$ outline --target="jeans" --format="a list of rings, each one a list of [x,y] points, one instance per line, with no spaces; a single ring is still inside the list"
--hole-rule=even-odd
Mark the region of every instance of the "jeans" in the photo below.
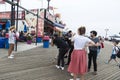
[[[62,49],[64,48],[60,49],[59,48],[58,60],[57,65],[60,66],[64,67],[64,55],[67,53],[68,49]],[[61,66],[61,64],[62,64],[62,65]]]
[[[88,55],[88,69],[90,70],[92,61],[93,59],[93,63],[94,71],[97,71],[97,50],[95,51],[90,50],[90,53]]]
[[[69,66],[69,64],[71,60],[71,55],[74,48],[74,46],[71,46],[70,49],[68,57],[68,61],[67,63]]]

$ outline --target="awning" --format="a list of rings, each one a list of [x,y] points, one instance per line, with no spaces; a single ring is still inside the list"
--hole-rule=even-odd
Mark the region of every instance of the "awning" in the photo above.
[[[53,22],[50,20],[46,18],[44,18],[48,21],[45,21],[49,24],[55,26],[53,27],[58,27],[63,29],[65,26],[62,24],[58,24],[60,23]]]
[[[61,33],[61,30],[60,30],[55,27],[51,25],[48,25],[48,27],[50,27],[52,29],[56,31],[60,31]]]
[[[53,23],[53,26],[55,26],[63,29],[65,26],[61,24],[57,23]]]

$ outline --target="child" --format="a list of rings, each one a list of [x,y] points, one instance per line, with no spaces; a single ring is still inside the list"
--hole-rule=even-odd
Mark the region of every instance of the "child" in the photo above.
[[[113,58],[117,64],[118,66],[119,64],[119,63],[116,59],[116,55],[118,50],[119,50],[117,46],[119,43],[119,41],[115,40],[113,42],[114,47],[113,45],[113,47],[111,56],[107,63],[109,63]]]

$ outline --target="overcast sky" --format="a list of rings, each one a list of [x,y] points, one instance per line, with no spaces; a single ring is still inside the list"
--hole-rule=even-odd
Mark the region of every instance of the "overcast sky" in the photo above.
[[[98,34],[104,36],[105,36],[105,29],[107,28],[109,29],[108,34],[109,35],[118,34],[120,31],[120,0],[51,0],[50,2],[50,6],[55,6],[53,7],[59,8],[54,11],[57,13],[61,13],[61,19],[65,22],[67,26],[65,26],[74,32],[76,32],[78,27],[82,26],[80,25],[86,26],[88,35],[91,30],[95,30],[98,31]],[[47,0],[21,0],[21,5],[25,7],[30,9],[31,8],[47,7]],[[6,6],[5,9],[7,9]],[[27,2],[28,1],[30,2]]]

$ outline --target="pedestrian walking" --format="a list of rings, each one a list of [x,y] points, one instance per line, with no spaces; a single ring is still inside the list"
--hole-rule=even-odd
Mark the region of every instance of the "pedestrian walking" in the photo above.
[[[9,44],[8,57],[9,58],[11,59],[15,57],[14,56],[12,53],[13,49],[14,51],[14,46],[16,38],[15,33],[15,26],[11,26],[9,30],[9,36],[8,40]]]
[[[93,64],[94,70],[93,74],[96,75],[97,73],[97,54],[98,46],[100,46],[100,45],[98,37],[95,36],[97,36],[97,32],[93,30],[93,31],[90,32],[90,39],[97,45],[93,46],[90,46],[89,48],[88,61],[88,73],[90,70],[92,61],[93,59]]]
[[[118,50],[119,50],[117,45],[119,44],[119,41],[115,40],[113,42],[113,46],[111,55],[109,60],[106,62],[107,64],[110,63],[111,60],[113,60],[117,63],[118,67],[120,65],[116,58],[117,56],[117,54]]]
[[[75,35],[73,38],[74,45],[74,49],[71,55],[71,60],[68,68],[68,72],[73,73],[73,76],[74,80],[77,80],[77,76],[80,75],[80,79],[82,80],[86,80],[84,78],[84,76],[87,71],[87,57],[86,56],[87,54],[85,50],[86,44],[88,44],[88,43],[92,45],[94,45],[94,42],[87,37],[85,37],[86,28],[83,26],[79,28],[78,29],[78,35]]]
[[[56,34],[54,34],[53,39],[52,37],[51,44],[52,46],[56,45],[59,50],[58,58],[57,59],[57,63],[56,67],[59,69],[60,67],[63,71],[64,69],[64,63],[65,65],[64,60],[64,56],[68,51],[69,47],[67,43],[68,42],[64,42],[66,41],[61,37],[60,37]]]

